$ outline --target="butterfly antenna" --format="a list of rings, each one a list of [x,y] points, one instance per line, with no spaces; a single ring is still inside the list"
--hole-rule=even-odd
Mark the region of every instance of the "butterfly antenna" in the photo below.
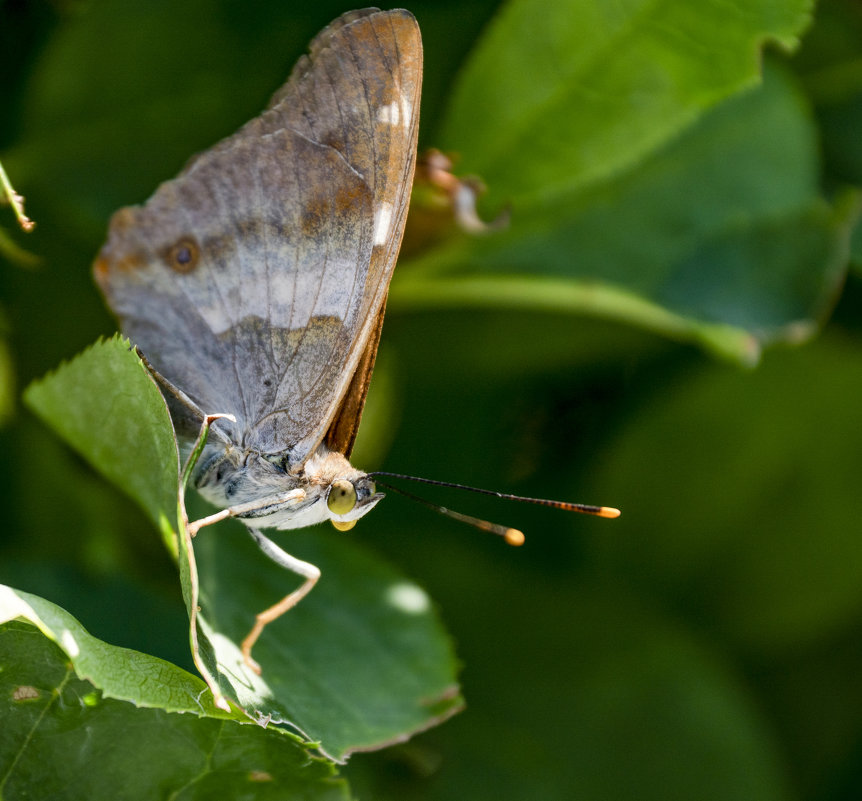
[[[383,481],[378,481],[379,472],[372,475],[377,485],[402,495],[443,515],[467,524],[479,529],[502,537],[509,545],[520,546],[525,540],[525,536],[520,530],[491,522],[452,510]]]
[[[379,481],[380,477],[412,481],[419,483],[468,491],[504,499],[544,506],[557,509],[607,518],[616,518],[620,516],[620,510],[612,507],[592,505],[527,497],[469,486],[451,482],[447,482],[395,473],[381,471],[367,474],[381,486],[403,495],[444,515],[468,524],[478,529],[502,536],[511,545],[522,545],[525,539],[524,535],[521,531],[460,513],[429,501],[397,487],[386,481]]]

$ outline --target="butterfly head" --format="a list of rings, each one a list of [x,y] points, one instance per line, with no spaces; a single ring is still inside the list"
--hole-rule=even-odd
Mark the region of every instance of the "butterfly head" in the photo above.
[[[385,494],[377,492],[374,480],[364,472],[353,467],[342,453],[330,450],[322,444],[304,466],[307,496],[315,510],[313,514],[319,520],[330,520],[335,528],[341,531],[348,531],[383,498]]]
[[[335,528],[341,531],[351,530],[359,518],[366,514],[384,497],[383,493],[377,493],[373,480],[363,473],[357,477],[351,478],[342,477],[335,479],[326,490],[326,504],[330,520]]]

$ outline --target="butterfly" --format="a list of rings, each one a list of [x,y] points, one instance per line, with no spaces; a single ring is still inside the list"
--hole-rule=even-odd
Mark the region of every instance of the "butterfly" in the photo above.
[[[161,185],[144,205],[121,209],[112,217],[107,241],[94,264],[94,276],[127,336],[136,344],[166,396],[177,433],[188,450],[211,420],[210,438],[191,476],[194,487],[223,511],[190,524],[190,532],[229,516],[241,520],[266,556],[305,579],[299,588],[259,615],[240,647],[246,664],[260,672],[250,653],[265,626],[298,603],[320,579],[320,569],[281,550],[261,529],[294,529],[329,520],[340,530],[348,530],[381,500],[374,479],[391,477],[453,487],[605,517],[619,516],[614,508],[529,498],[385,472],[365,473],[349,463],[377,351],[389,284],[402,239],[415,167],[422,72],[422,44],[417,22],[408,11],[367,9],[343,14],[317,36],[262,115],[189,162],[179,176]],[[438,511],[519,544],[525,539],[520,531],[429,504]],[[462,206],[476,199],[448,173],[444,182]],[[387,483],[389,488],[428,503]]]
[[[321,574],[318,568],[283,551],[261,529],[294,529],[327,520],[345,531],[381,500],[372,478],[349,463],[376,355],[388,289],[403,234],[415,166],[422,71],[422,44],[417,21],[408,11],[365,9],[344,14],[319,33],[265,111],[231,136],[193,158],[177,177],[162,184],[144,205],[119,209],[111,219],[107,240],[94,265],[94,276],[123,330],[147,360],[168,401],[179,438],[192,443],[208,414],[220,413],[193,473],[192,483],[204,497],[244,524],[266,555],[304,578],[301,587],[261,614],[241,647],[247,665],[260,672],[250,653],[263,628],[309,593]]]

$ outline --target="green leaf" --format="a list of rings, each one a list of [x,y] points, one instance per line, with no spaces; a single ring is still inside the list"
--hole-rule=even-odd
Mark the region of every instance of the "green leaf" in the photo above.
[[[155,657],[108,644],[91,636],[75,618],[63,609],[37,596],[0,585],[0,623],[20,619],[28,621],[63,649],[78,676],[96,686],[105,697],[132,702],[138,706],[161,709],[168,712],[193,712],[214,717],[242,720],[246,717],[237,711],[226,713],[215,708],[205,692],[206,686],[200,679],[169,663]]]
[[[461,153],[465,170],[482,175],[497,198],[511,199],[517,208],[532,205],[548,206],[596,181],[609,178],[664,144],[720,101],[760,82],[761,49],[765,41],[775,41],[790,50],[810,18],[811,0],[776,3],[766,0],[748,2],[743,7],[714,2],[691,4],[681,2],[659,3],[642,0],[613,5],[597,0],[547,4],[538,0],[513,0],[505,5],[473,52],[459,79],[440,135],[439,146]]]
[[[169,663],[135,651],[113,647],[90,636],[70,614],[38,597],[0,586],[0,656],[4,668],[0,677],[3,729],[0,735],[0,791],[4,798],[23,798],[38,789],[39,796],[59,799],[100,798],[152,799],[170,790],[177,797],[305,798],[332,801],[349,797],[345,782],[335,779],[332,764],[309,754],[298,738],[275,727],[252,726],[240,710],[227,714],[212,706],[202,681]]]
[[[454,238],[402,267],[391,292],[396,305],[471,304],[533,307],[599,315],[633,323],[674,338],[691,340],[747,365],[757,361],[762,344],[812,333],[824,316],[843,278],[859,198],[841,198],[832,209],[819,195],[817,138],[801,96],[780,69],[768,69],[762,86],[759,48],[769,39],[790,48],[807,20],[808,4],[749,3],[744,12],[716,4],[700,5],[695,15],[685,3],[608,5],[584,1],[543,8],[531,0],[512,1],[493,23],[462,75],[441,135],[443,145],[461,154],[460,170],[477,172],[491,189],[489,206],[512,205],[509,229],[482,237]]]
[[[636,323],[646,329],[671,338],[698,342],[718,355],[750,365],[756,363],[760,355],[760,346],[749,333],[729,325],[710,324],[675,313],[634,293],[611,286],[563,279],[520,276],[437,276],[424,269],[425,264],[436,260],[432,255],[422,267],[393,285],[391,296],[400,308],[417,311],[432,308],[496,308],[503,307],[549,313],[558,312],[602,317]],[[506,363],[508,370],[513,366],[507,359]]]
[[[340,761],[353,751],[379,747],[439,723],[461,710],[463,704],[455,678],[457,664],[447,636],[425,591],[342,534],[317,530],[290,532],[277,539],[290,553],[321,568],[322,577],[312,592],[289,612],[265,628],[253,654],[264,670],[261,677],[254,676],[244,664],[237,645],[251,629],[255,616],[299,585],[299,579],[263,557],[241,525],[218,525],[217,530],[204,529],[196,536],[195,550],[200,566],[202,623],[217,651],[225,694],[277,722],[286,722],[321,743],[324,753]],[[364,521],[364,531],[373,530],[371,521]]]
[[[226,699],[237,703],[256,719],[265,717],[300,731],[334,759],[342,759],[353,750],[379,747],[446,719],[463,707],[455,678],[457,665],[447,637],[425,593],[395,571],[343,539],[319,533],[291,535],[301,557],[315,562],[324,572],[318,588],[295,609],[266,629],[254,652],[265,672],[259,678],[243,663],[238,644],[252,627],[255,615],[290,592],[297,578],[265,558],[239,524],[202,528],[193,547],[184,525],[180,527],[179,547],[170,525],[164,530],[179,564],[183,593],[190,619],[193,658],[220,708],[227,708]],[[167,510],[178,503],[177,446],[164,400],[138,357],[120,337],[96,345],[27,390],[26,400],[103,474],[143,504],[155,522],[167,521]]]
[[[179,459],[177,446],[165,401],[139,357],[131,350],[129,341],[116,334],[112,339],[95,344],[48,376],[30,385],[24,393],[25,402],[105,477],[134,499],[160,529],[174,550]]]
[[[25,392],[25,401],[105,477],[137,501],[158,527],[169,550],[179,563],[182,591],[190,621],[190,638],[195,664],[214,694],[215,704],[227,709],[218,687],[218,669],[211,644],[197,629],[198,579],[191,544],[184,528],[180,529],[181,537],[177,537],[179,470],[178,448],[166,403],[149,372],[126,339],[116,335],[110,340],[97,343],[47,377],[30,385]]]

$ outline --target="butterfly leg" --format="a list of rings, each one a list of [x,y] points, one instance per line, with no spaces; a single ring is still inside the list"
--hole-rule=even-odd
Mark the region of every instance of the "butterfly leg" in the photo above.
[[[242,642],[241,649],[245,663],[257,674],[261,673],[260,665],[251,657],[251,650],[266,625],[274,621],[294,606],[310,592],[320,577],[321,572],[315,565],[301,560],[289,554],[257,530],[248,527],[249,532],[263,553],[280,566],[305,578],[303,584],[274,605],[257,614],[254,626]]]
[[[274,507],[292,506],[302,502],[306,497],[306,491],[300,487],[293,489],[242,504],[226,508],[208,516],[189,523],[188,530],[191,537],[195,537],[200,529],[204,527],[232,517],[250,517],[261,516],[261,513]],[[277,562],[276,557],[270,555],[261,544],[261,549]],[[252,534],[256,538],[257,534]]]

